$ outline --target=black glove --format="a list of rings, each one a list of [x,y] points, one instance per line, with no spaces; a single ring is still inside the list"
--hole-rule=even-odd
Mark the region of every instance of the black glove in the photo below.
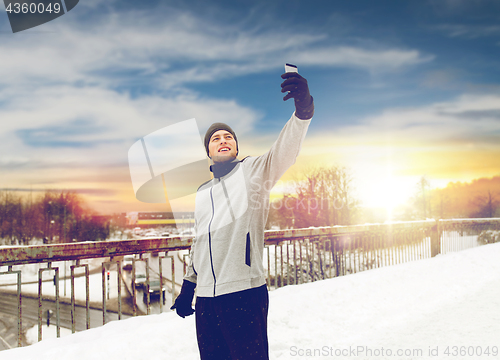
[[[180,293],[176,299],[174,305],[169,309],[173,310],[176,309],[177,314],[183,318],[190,315],[194,314],[194,310],[192,307],[192,303],[194,295],[194,289],[196,288],[196,284],[186,280],[184,280],[181,289]]]
[[[297,73],[289,72],[281,75],[281,77],[286,80],[281,85],[282,88],[281,93],[288,92],[288,94],[283,98],[284,102],[290,98],[294,98],[296,110],[296,116],[303,120],[307,120],[313,117],[314,111],[314,106],[313,99],[309,92],[307,80]]]

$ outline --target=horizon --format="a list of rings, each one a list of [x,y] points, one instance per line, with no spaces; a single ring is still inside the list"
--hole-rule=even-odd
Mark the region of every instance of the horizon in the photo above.
[[[84,200],[83,207],[92,211],[95,211],[96,215],[101,215],[105,216],[118,215],[122,213],[128,214],[132,213],[163,212],[173,213],[171,209],[164,204],[150,204],[139,202],[139,204],[142,204],[146,207],[139,209],[130,209],[123,211],[99,212],[98,209],[92,208],[91,203],[87,202],[85,196],[77,191],[62,189],[47,189],[27,190],[5,189],[0,188],[0,192],[8,192],[17,194],[22,197],[33,196],[33,192],[40,195],[40,199],[33,199],[36,200],[41,200],[46,191],[59,193],[72,191],[78,195]],[[435,187],[428,189],[431,191],[453,190],[453,186],[469,187],[468,191],[473,188],[473,184],[479,187],[486,181],[493,181],[498,180],[498,184],[500,188],[500,175],[495,176],[478,178],[467,181],[461,181],[449,182],[443,187]],[[363,203],[358,204],[360,209],[369,210],[381,210],[391,212],[401,210],[402,206],[408,205],[412,198],[409,198],[389,208],[384,204],[379,205],[377,204],[374,205]],[[270,201],[283,198],[283,192],[280,191],[276,192],[272,192],[271,195]],[[390,215],[386,214],[386,221],[400,221],[390,217]],[[476,189],[475,196],[480,196],[485,194],[479,194]],[[187,212],[193,213],[195,209],[188,209]],[[151,208],[151,206],[161,206],[157,209]]]
[[[127,160],[128,150],[136,141],[157,130],[196,117],[201,139],[212,122],[226,122],[236,131],[241,157],[261,155],[269,149],[295,108],[292,101],[283,102],[280,85],[285,63],[297,64],[299,73],[307,79],[317,109],[295,165],[282,177],[283,182],[291,181],[310,167],[344,166],[352,175],[356,193],[363,206],[393,208],[410,198],[419,179],[425,175],[433,188],[442,188],[453,182],[467,182],[500,175],[500,52],[499,1],[483,0],[478,2],[433,0],[397,2],[287,1],[241,3],[223,0],[204,2],[152,1],[146,5],[130,1],[90,0],[78,4],[70,13],[38,27],[12,35],[6,12],[0,16],[0,117],[3,121],[0,130],[0,188],[23,194],[53,189],[78,192],[92,209],[103,214],[136,211],[169,211],[169,205],[143,203],[135,198]]]

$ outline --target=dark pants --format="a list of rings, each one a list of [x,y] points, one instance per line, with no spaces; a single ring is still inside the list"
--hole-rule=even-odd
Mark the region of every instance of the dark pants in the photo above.
[[[248,360],[269,359],[268,350],[267,325],[268,306],[269,302],[267,286],[263,286],[234,293],[219,296],[211,298],[207,297],[197,297],[195,310],[197,337],[201,360]]]

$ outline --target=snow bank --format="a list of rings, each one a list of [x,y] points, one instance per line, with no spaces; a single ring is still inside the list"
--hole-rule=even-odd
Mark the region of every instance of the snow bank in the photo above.
[[[363,272],[324,281],[281,288],[270,293],[269,332],[271,359],[475,359],[480,358],[499,359],[500,333],[500,244],[491,244],[476,248],[428,259]],[[48,359],[53,360],[142,359],[146,358],[197,359],[198,355],[195,334],[194,315],[183,320],[171,312],[112,322],[104,326],[57,339],[49,339],[28,347],[2,351],[2,360]],[[459,355],[462,350],[472,355]]]

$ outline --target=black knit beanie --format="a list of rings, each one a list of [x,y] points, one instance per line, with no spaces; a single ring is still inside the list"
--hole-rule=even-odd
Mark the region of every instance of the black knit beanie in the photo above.
[[[214,133],[220,130],[224,130],[227,131],[232,134],[235,140],[237,148],[237,155],[239,151],[238,146],[238,141],[236,136],[234,132],[231,127],[226,124],[222,123],[215,123],[210,126],[205,135],[204,142],[207,154],[208,157],[209,155],[209,143],[211,138]]]

